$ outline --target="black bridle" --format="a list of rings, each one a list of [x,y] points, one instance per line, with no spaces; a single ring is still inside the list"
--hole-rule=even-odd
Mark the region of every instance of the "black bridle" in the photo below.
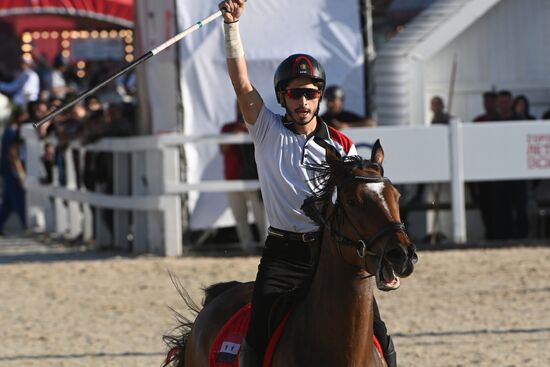
[[[351,247],[355,247],[357,253],[359,257],[365,260],[365,270],[368,271],[366,261],[368,257],[376,257],[378,264],[381,264],[386,252],[378,253],[370,250],[374,243],[390,233],[406,232],[404,223],[397,221],[391,221],[373,235],[366,239],[361,238],[360,232],[350,219],[344,207],[340,203],[337,196],[333,206],[333,211],[327,219],[322,219],[324,227],[328,229],[332,238],[336,243],[340,256],[346,261],[342,254],[340,246],[342,245]],[[340,230],[333,224],[337,217],[337,213],[341,210],[346,218],[358,236],[359,239],[354,240],[342,234]],[[367,183],[387,183],[392,184],[388,177],[369,176],[353,176],[353,180],[361,181]],[[336,184],[334,189],[337,189]]]

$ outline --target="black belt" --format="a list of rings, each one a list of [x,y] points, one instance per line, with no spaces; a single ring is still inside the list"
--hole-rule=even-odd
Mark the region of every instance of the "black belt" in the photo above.
[[[313,242],[318,240],[320,236],[320,232],[297,233],[283,230],[275,228],[270,226],[268,229],[268,234],[278,238],[307,243]]]

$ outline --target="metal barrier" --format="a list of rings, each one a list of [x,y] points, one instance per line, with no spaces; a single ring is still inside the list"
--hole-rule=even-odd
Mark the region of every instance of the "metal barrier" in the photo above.
[[[251,141],[247,135],[217,135],[194,137],[174,135],[119,138],[106,138],[97,143],[83,147],[77,144],[70,145],[65,154],[67,181],[63,188],[56,179],[53,185],[42,185],[39,180],[42,174],[40,158],[43,144],[32,127],[26,126],[22,130],[27,152],[27,177],[26,182],[29,223],[38,229],[71,238],[81,236],[85,239],[92,239],[94,224],[97,246],[113,244],[116,249],[172,256],[182,255],[182,228],[181,194],[193,191],[237,191],[260,188],[258,181],[225,181],[221,180],[192,183],[180,181],[180,146],[187,144],[247,143]],[[345,132],[358,146],[360,155],[368,156],[367,148],[379,137],[386,152],[385,171],[394,183],[451,182],[451,188],[453,241],[466,242],[466,225],[464,183],[468,181],[532,179],[550,178],[550,125],[546,122],[507,122],[475,124],[452,121],[451,126],[354,128]],[[113,193],[89,192],[82,186],[78,189],[72,155],[76,150],[82,158],[86,151],[113,153]],[[114,210],[112,232],[102,220],[92,220],[92,211],[99,219],[106,208]]]

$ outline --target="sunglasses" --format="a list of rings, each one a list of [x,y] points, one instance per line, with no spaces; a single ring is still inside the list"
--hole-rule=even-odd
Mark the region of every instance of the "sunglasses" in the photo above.
[[[297,100],[303,97],[304,97],[308,100],[310,100],[318,98],[322,95],[320,91],[316,89],[306,88],[294,88],[292,89],[286,89],[285,92],[286,96],[291,99]]]

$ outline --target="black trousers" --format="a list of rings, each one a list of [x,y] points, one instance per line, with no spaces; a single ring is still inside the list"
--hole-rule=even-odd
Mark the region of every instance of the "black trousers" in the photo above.
[[[246,339],[247,343],[259,353],[263,354],[267,346],[269,335],[268,325],[270,312],[275,301],[281,296],[291,292],[299,294],[309,288],[314,275],[318,258],[318,244],[312,243],[306,244],[302,242],[286,240],[268,235],[260,262],[252,297],[251,317]],[[381,319],[376,301],[375,299],[373,305],[374,311],[374,332],[385,352],[389,343],[389,339],[385,323]]]

